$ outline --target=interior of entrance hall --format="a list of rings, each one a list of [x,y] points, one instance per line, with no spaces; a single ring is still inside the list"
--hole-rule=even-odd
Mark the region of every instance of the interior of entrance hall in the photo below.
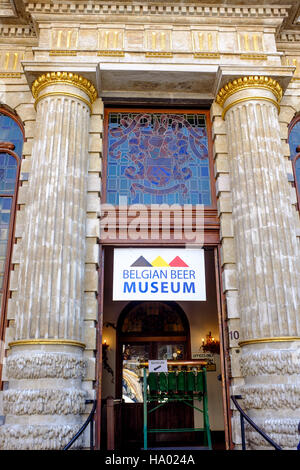
[[[128,365],[129,361],[154,359],[181,360],[204,358],[212,363],[207,372],[208,410],[213,448],[225,448],[223,400],[221,374],[220,354],[204,350],[202,345],[207,343],[208,336],[219,342],[219,324],[218,317],[214,251],[211,247],[205,250],[206,301],[195,301],[161,302],[159,298],[155,301],[141,302],[113,301],[113,247],[105,247],[103,325],[102,344],[106,344],[103,350],[102,387],[102,445],[104,449],[107,444],[107,415],[106,398],[124,399],[122,406],[115,402],[115,417],[114,444],[115,448],[134,447],[141,448],[143,439],[142,378],[138,380],[134,374],[140,375],[138,371]],[[160,427],[203,427],[202,414],[179,403],[169,412],[161,412]],[[195,432],[193,433],[174,433],[151,436],[150,443],[161,446],[175,445],[177,440],[184,446],[201,444],[203,440],[203,433]],[[139,323],[141,316],[145,321]],[[166,322],[161,318],[166,317]]]

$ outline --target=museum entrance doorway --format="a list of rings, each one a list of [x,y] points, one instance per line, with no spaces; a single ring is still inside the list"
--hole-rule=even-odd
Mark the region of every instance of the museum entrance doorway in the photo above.
[[[102,298],[102,327],[99,336],[102,345],[101,370],[99,371],[101,383],[98,396],[101,401],[101,449],[108,448],[109,432],[111,435],[112,449],[141,449],[143,445],[143,418],[142,371],[137,363],[152,360],[180,361],[205,360],[209,363],[207,374],[208,408],[213,448],[224,449],[228,444],[228,396],[224,339],[224,322],[219,294],[218,259],[217,249],[213,247],[204,248],[206,299],[202,301],[168,301],[159,299],[142,301],[132,300],[113,300],[113,273],[114,247],[106,246],[104,250]],[[193,408],[177,403],[170,403],[148,416],[148,428],[160,429],[177,428],[201,428],[204,420]],[[204,434],[200,432],[172,433],[149,434],[149,447],[177,447],[188,446],[195,447],[203,445]],[[109,414],[108,402],[114,406],[113,414]]]
[[[119,370],[117,386],[117,394],[124,402],[122,408],[122,428],[124,437],[122,444],[124,448],[132,446],[142,447],[143,435],[143,404],[142,371],[138,364],[150,360],[184,360],[190,357],[190,337],[188,321],[181,307],[176,302],[152,302],[131,302],[125,308],[119,318],[117,330],[117,370]],[[180,406],[176,403],[168,403],[149,416],[149,428],[193,428],[193,409]],[[161,433],[149,436],[149,445],[156,445],[166,443],[175,445],[177,441],[186,441],[193,442],[194,436],[190,433],[181,434],[177,433]]]

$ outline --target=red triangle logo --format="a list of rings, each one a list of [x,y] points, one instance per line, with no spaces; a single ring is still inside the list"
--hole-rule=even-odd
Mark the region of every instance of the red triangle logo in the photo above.
[[[176,256],[169,264],[169,266],[174,267],[190,267],[178,256]]]

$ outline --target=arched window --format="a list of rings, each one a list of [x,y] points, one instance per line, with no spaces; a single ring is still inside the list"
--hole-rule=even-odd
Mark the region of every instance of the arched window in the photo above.
[[[296,188],[298,204],[298,210],[300,207],[300,113],[291,121],[289,128],[289,140],[288,138],[290,149],[290,159],[291,157],[293,167],[295,184]]]
[[[6,323],[6,308],[8,293],[8,287],[11,256],[11,252],[13,241],[14,226],[18,183],[22,150],[24,139],[24,132],[22,124],[16,115],[5,107],[0,107],[0,305],[1,309],[0,340],[4,340],[4,335]]]

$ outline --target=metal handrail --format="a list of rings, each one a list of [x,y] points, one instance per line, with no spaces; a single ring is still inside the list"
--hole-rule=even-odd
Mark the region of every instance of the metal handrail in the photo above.
[[[84,431],[90,423],[90,450],[94,450],[94,438],[93,419],[97,404],[97,400],[86,400],[85,403],[88,404],[94,403],[91,411],[87,419],[80,429],[79,430],[73,437],[69,442],[63,449],[64,450],[68,450],[73,444],[77,439]]]
[[[240,414],[241,429],[242,445],[242,450],[246,450],[245,432],[244,423],[244,419],[264,438],[267,442],[275,448],[275,450],[282,450],[282,448],[277,444],[258,427],[249,417],[240,406],[237,401],[238,399],[242,399],[242,395],[231,395],[231,398],[233,402]]]

